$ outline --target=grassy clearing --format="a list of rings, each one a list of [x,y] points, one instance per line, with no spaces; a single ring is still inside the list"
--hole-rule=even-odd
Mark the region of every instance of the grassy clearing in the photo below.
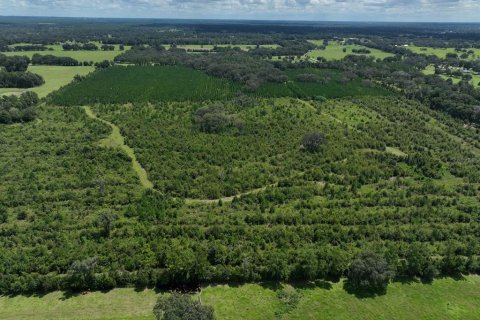
[[[296,319],[376,319],[446,319],[480,319],[480,276],[468,276],[458,281],[449,278],[436,280],[432,284],[410,283],[393,283],[389,287],[386,295],[369,298],[359,298],[346,292],[342,283],[322,283],[303,286],[294,286],[301,296],[299,303],[290,312],[283,314],[284,306],[276,294],[281,285],[275,284],[264,286],[257,284],[249,284],[238,286],[220,285],[207,287],[202,290],[202,302],[214,306],[217,319],[222,320],[246,319],[250,320],[279,319],[291,320]],[[7,320],[13,319],[38,320],[48,319],[81,320],[85,319],[108,320],[153,320],[152,310],[157,294],[152,290],[136,291],[130,288],[120,288],[104,293],[96,292],[83,295],[67,296],[59,291],[42,296],[30,296],[0,297],[0,318]]]
[[[352,53],[352,49],[368,49],[371,53],[366,56],[373,56],[376,58],[383,59],[394,55],[390,53],[384,52],[380,50],[358,45],[343,45],[339,42],[330,41],[325,50],[321,50],[317,49],[311,51],[304,55],[303,58],[310,59],[316,59],[319,57],[323,57],[328,60],[339,60],[343,59],[346,55],[365,55],[363,54]],[[320,45],[324,42],[320,40],[308,40],[313,44]]]
[[[153,184],[148,178],[147,172],[145,170],[140,164],[137,159],[133,149],[126,145],[123,137],[118,127],[112,123],[97,117],[90,107],[87,106],[83,108],[88,116],[93,119],[98,120],[112,128],[112,133],[108,137],[101,140],[100,144],[105,147],[110,148],[119,148],[125,152],[130,158],[132,162],[132,167],[137,174],[141,183],[144,188],[149,189],[153,189]]]
[[[136,320],[153,319],[152,311],[155,300],[155,293],[152,289],[138,292],[133,289],[116,289],[106,293],[96,292],[83,295],[79,294],[71,296],[58,291],[41,296],[28,296],[0,297],[0,318],[4,320],[31,319],[49,319],[78,320],[82,319],[123,320]]]
[[[61,45],[50,45],[46,47],[52,49],[45,51],[36,51],[14,52],[0,52],[3,54],[10,56],[18,55],[23,56],[27,56],[30,58],[35,54],[48,55],[52,55],[62,57],[70,57],[75,59],[81,62],[86,61],[100,62],[106,60],[112,60],[118,55],[125,51],[120,51],[117,44],[114,51],[105,51],[101,50],[93,51],[64,51]],[[130,47],[126,46],[124,50],[128,50]],[[101,44],[96,43],[98,47]]]
[[[458,52],[453,48],[441,48],[425,47],[421,47],[413,45],[409,45],[407,48],[413,52],[419,54],[431,55],[435,55],[439,57],[440,58],[446,58],[447,53],[456,53],[459,57],[462,53],[463,52]],[[476,48],[469,48],[466,50],[473,50],[474,54],[473,55],[469,55],[468,60],[475,60],[480,58],[480,49]]]
[[[41,97],[45,97],[50,93],[66,85],[72,81],[75,75],[86,75],[94,70],[94,67],[88,66],[77,66],[73,67],[65,66],[30,66],[27,70],[40,75],[44,78],[45,82],[42,86],[28,89],[14,88],[0,88],[0,94],[19,93],[19,92],[30,91],[36,92]]]

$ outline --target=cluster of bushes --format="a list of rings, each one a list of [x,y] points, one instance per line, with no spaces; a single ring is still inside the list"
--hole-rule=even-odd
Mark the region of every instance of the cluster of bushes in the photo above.
[[[352,52],[358,54],[370,54],[371,52],[371,51],[365,48],[362,48],[358,49],[352,49]]]
[[[52,55],[47,55],[33,54],[31,62],[35,65],[48,65],[69,66],[76,66],[81,65],[76,59],[69,57],[60,57]]]
[[[38,86],[44,83],[43,78],[39,75],[26,71],[30,62],[29,58],[25,56],[6,56],[0,53],[0,88],[29,88],[33,87]],[[3,71],[1,67],[3,67]]]
[[[224,131],[229,128],[236,128],[238,133],[243,131],[244,123],[238,116],[234,114],[230,114],[225,108],[223,104],[219,103],[215,103],[204,107],[201,107],[195,111],[193,120],[195,125],[200,129],[198,130],[208,133],[220,133]]]
[[[21,45],[13,46],[13,51],[19,52],[26,51],[41,51],[54,50],[52,49],[47,47],[47,46],[39,44],[32,44],[28,45]]]
[[[94,51],[99,50],[98,46],[96,44],[92,43],[83,43],[85,44],[79,43],[66,43],[62,45],[63,50],[66,51]]]
[[[4,67],[7,72],[21,72],[26,71],[30,62],[29,58],[25,56],[8,56],[1,54],[0,55],[0,67]]]
[[[0,88],[29,88],[39,86],[44,83],[44,79],[39,75],[29,72],[10,72],[0,71]]]
[[[39,101],[37,94],[33,92],[24,92],[20,96],[12,95],[0,96],[0,124],[7,124],[19,122],[28,122],[34,120],[36,115],[35,108]],[[0,208],[0,224],[3,219],[1,218],[2,213],[2,208]]]

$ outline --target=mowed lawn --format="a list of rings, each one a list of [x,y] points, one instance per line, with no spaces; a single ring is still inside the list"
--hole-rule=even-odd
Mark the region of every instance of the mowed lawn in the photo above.
[[[28,89],[16,88],[0,88],[0,94],[5,94],[29,91],[36,92],[40,97],[44,97],[54,90],[56,90],[72,81],[75,75],[85,75],[93,71],[95,67],[89,66],[77,66],[73,67],[67,66],[29,66],[28,71],[41,75],[46,82],[41,86]]]
[[[52,55],[60,57],[70,57],[75,59],[80,62],[100,62],[106,60],[113,60],[116,56],[120,54],[125,51],[120,51],[117,44],[114,51],[105,51],[101,50],[93,51],[64,51],[61,45],[50,45],[46,47],[53,49],[53,50],[42,51],[38,51],[0,52],[2,54],[9,56],[19,55],[20,56],[28,56],[30,59],[34,54],[47,55]],[[125,50],[128,50],[130,47],[125,46]],[[96,43],[100,48],[101,44]]]
[[[380,50],[358,45],[343,45],[338,42],[334,41],[330,41],[328,45],[325,50],[316,49],[310,51],[304,55],[304,58],[311,59],[316,59],[319,57],[323,57],[327,60],[339,60],[343,59],[346,55],[357,55],[374,56],[375,58],[384,59],[384,58],[394,56],[393,54],[385,52]],[[351,52],[354,49],[367,49],[371,52],[368,54],[360,54]],[[320,40],[310,40],[308,41],[316,45],[322,45],[324,41]],[[346,51],[344,52],[344,48]]]
[[[359,298],[346,292],[340,283],[327,284],[295,287],[302,297],[294,308],[288,311],[277,296],[278,285],[269,285],[249,284],[237,286],[220,285],[203,288],[202,302],[213,306],[218,320],[252,320],[283,319],[287,320],[302,319],[341,319],[375,320],[380,319],[421,319],[430,320],[480,319],[480,276],[468,276],[461,280],[448,278],[436,280],[431,284],[411,283],[394,283],[389,286],[386,295],[369,298]],[[27,320],[62,319],[140,320],[153,319],[152,310],[157,294],[152,290],[137,291],[133,289],[126,288],[112,290],[106,293],[94,293],[66,296],[58,291],[40,297],[31,296],[0,297],[0,319],[4,320],[23,319]]]
[[[420,54],[431,55],[435,55],[440,58],[446,58],[446,54],[449,53],[456,53],[459,57],[464,53],[462,52],[458,52],[453,48],[441,48],[425,47],[421,47],[413,45],[409,45],[408,47],[405,47],[415,53]],[[469,55],[468,60],[473,60],[480,59],[480,49],[476,48],[465,48],[465,49],[474,51],[474,55]]]

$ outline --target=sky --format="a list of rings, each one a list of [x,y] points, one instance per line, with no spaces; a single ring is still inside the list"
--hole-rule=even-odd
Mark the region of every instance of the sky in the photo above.
[[[249,19],[284,20],[339,21],[407,21],[430,22],[480,22],[480,0],[0,0],[0,15],[29,16],[99,17],[151,18],[216,19]]]

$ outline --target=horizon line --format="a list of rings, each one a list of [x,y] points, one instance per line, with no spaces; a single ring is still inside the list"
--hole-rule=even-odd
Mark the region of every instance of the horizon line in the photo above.
[[[264,18],[266,19],[250,18],[182,18],[174,17],[176,18],[160,17],[156,18],[148,17],[123,17],[101,16],[70,16],[28,15],[0,15],[0,19],[3,18],[40,18],[63,19],[95,19],[124,20],[173,20],[186,21],[184,20],[193,21],[216,21],[261,22],[293,22],[316,23],[328,22],[347,23],[369,23],[376,24],[387,23],[412,24],[416,23],[435,24],[480,24],[480,21],[404,21],[382,20],[312,20],[290,19],[272,19]]]

